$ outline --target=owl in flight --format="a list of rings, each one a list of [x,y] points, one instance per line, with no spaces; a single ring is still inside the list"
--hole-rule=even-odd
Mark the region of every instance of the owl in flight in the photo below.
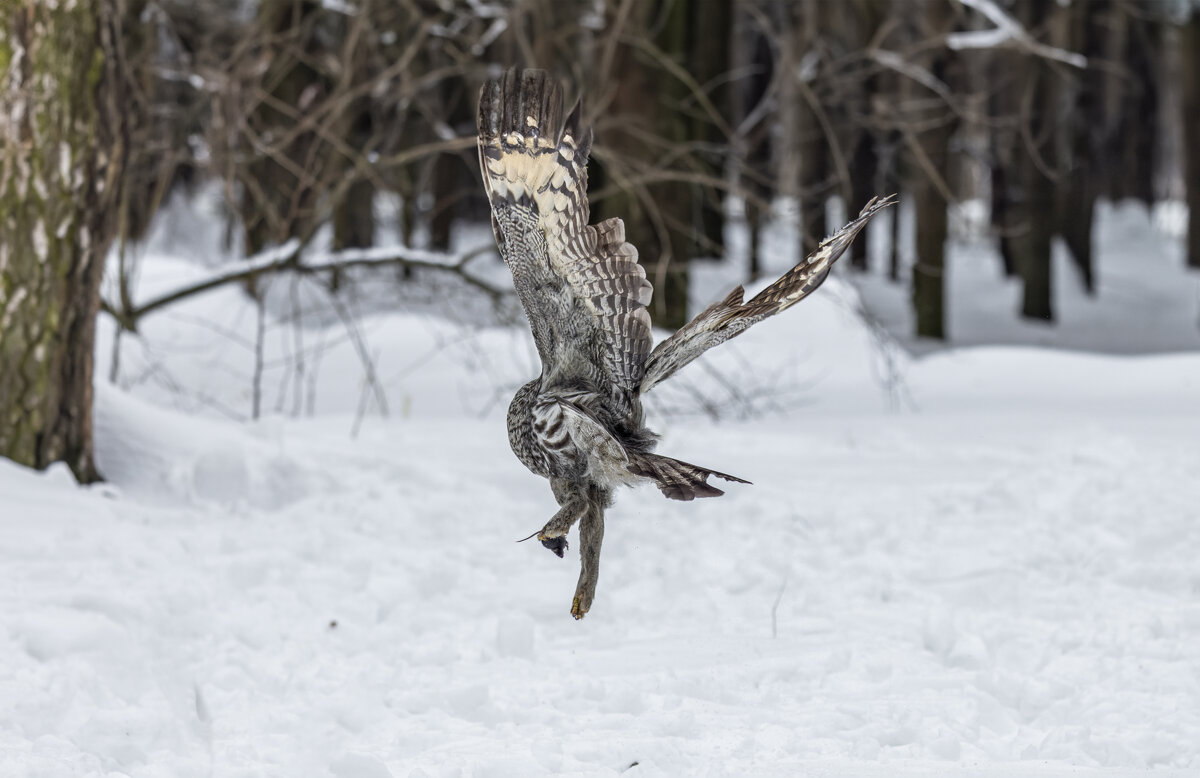
[[[653,348],[649,310],[652,288],[618,217],[590,226],[585,173],[593,133],[581,125],[580,104],[564,116],[562,86],[543,70],[512,71],[483,85],[479,102],[477,147],[496,240],[528,319],[542,366],[541,375],[518,390],[507,414],[508,440],[518,459],[533,472],[548,479],[560,509],[535,536],[561,558],[571,526],[579,521],[581,571],[570,613],[580,620],[592,606],[598,575],[605,514],[617,486],[653,483],[668,498],[685,501],[724,494],[709,478],[748,484],[741,478],[654,453],[656,435],[645,426],[641,397],[712,347],[802,300],[825,280],[833,264],[875,214],[895,200],[874,198],[858,217],[822,243],[810,256],[747,302],[740,286]]]

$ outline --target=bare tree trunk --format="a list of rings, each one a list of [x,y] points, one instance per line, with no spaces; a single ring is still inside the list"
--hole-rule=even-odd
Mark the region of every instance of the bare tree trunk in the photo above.
[[[957,121],[947,107],[941,105],[934,116],[920,116],[920,125],[926,128],[916,137],[915,148],[910,149],[905,168],[911,175],[909,190],[913,196],[916,226],[916,253],[912,273],[912,294],[917,336],[941,339],[946,339],[945,312],[945,244],[947,237],[947,196],[944,190],[944,173],[948,167],[950,140]],[[946,33],[953,23],[953,7],[944,0],[927,0],[921,7],[921,33],[924,38]],[[925,55],[921,64],[942,81],[951,81],[951,52],[938,48]],[[943,178],[941,186],[934,178],[934,171]]]
[[[898,204],[891,209],[890,240],[888,262],[888,277],[890,281],[897,283],[900,279],[900,261],[901,253],[900,249],[901,229],[902,223],[901,219],[902,207]]]
[[[864,131],[860,135],[850,162],[851,192],[850,202],[846,204],[846,214],[854,214],[875,195],[878,164],[874,134]],[[851,246],[850,266],[860,272],[866,272],[869,268],[870,230],[866,230]]]
[[[373,210],[375,187],[369,180],[361,179],[349,187],[344,198],[333,210],[333,250],[368,247],[374,245],[375,220]]]
[[[680,3],[692,7],[689,13],[688,38],[685,43],[690,73],[720,114],[727,118],[732,116],[732,85],[722,83],[722,78],[730,71],[733,38],[734,0],[709,0],[703,4]],[[693,220],[695,237],[689,252],[690,256],[721,257],[725,254],[723,192],[710,186],[692,185],[691,197],[695,210]],[[731,143],[711,119],[699,116],[692,121],[689,140],[705,140],[715,149]],[[724,176],[724,156],[715,150],[696,154],[693,163],[700,174],[719,179]],[[691,97],[688,103],[695,103],[695,98]]]
[[[1098,193],[1090,167],[1084,166],[1065,178],[1057,190],[1056,211],[1058,215],[1059,231],[1080,274],[1080,279],[1086,293],[1093,297],[1096,292],[1096,284],[1092,237],[1095,207]]]
[[[1010,239],[1015,263],[1024,283],[1021,310],[1021,317],[1049,321],[1054,321],[1051,251],[1051,241],[1053,234],[1054,194],[1053,183],[1043,175],[1030,158],[1024,158],[1020,167],[1020,171],[1024,197],[1013,205],[1014,216],[1024,228]]]
[[[1010,205],[1016,223],[1020,225],[1010,239],[1015,265],[1024,282],[1021,311],[1021,317],[1049,321],[1054,320],[1051,251],[1051,243],[1054,232],[1054,183],[1037,164],[1032,154],[1042,155],[1042,165],[1053,164],[1051,142],[1039,145],[1036,140],[1048,134],[1054,100],[1049,69],[1043,64],[1026,58],[1029,76],[1022,88],[1028,91],[1033,109],[1031,115],[1021,120],[1028,122],[1027,134],[1035,140],[1033,148],[1024,150],[1017,158],[1017,172],[1020,194]]]
[[[1008,232],[1012,224],[1012,218],[1008,208],[1010,198],[1008,176],[1012,163],[1011,159],[1007,160],[995,157],[991,171],[991,209],[990,216],[992,228],[999,232],[998,250],[1001,258],[1003,273],[1006,278],[1016,277],[1017,272]]]
[[[605,80],[598,92],[613,94],[602,121],[597,122],[593,158],[598,164],[589,169],[593,191],[616,185],[622,191],[593,201],[593,221],[616,215],[624,220],[628,240],[638,247],[656,292],[652,310],[657,325],[675,329],[686,323],[689,285],[688,262],[700,241],[708,247],[703,253],[711,254],[717,231],[713,217],[718,200],[704,187],[678,179],[698,174],[709,177],[720,174],[720,166],[704,159],[687,147],[708,135],[696,136],[704,124],[691,118],[701,101],[678,72],[656,61],[656,56],[684,65],[682,73],[693,73],[698,52],[728,57],[730,44],[697,40],[704,15],[720,11],[724,18],[731,18],[724,8],[730,0],[700,4],[669,0],[635,3],[626,23],[626,31],[655,30],[654,38],[643,45],[623,42],[615,48],[611,74],[600,74]],[[682,174],[669,181],[646,184],[624,183],[644,172]],[[728,68],[728,61],[704,66],[723,74]],[[733,33],[728,24],[719,33],[727,38]]]
[[[1200,8],[1192,11],[1191,18],[1184,27],[1180,43],[1183,103],[1183,147],[1185,159],[1186,198],[1189,210],[1189,226],[1187,242],[1187,265],[1192,268],[1200,269]]]
[[[1155,199],[1154,178],[1160,133],[1158,125],[1160,96],[1159,92],[1157,58],[1163,46],[1161,25],[1155,20],[1146,18],[1142,8],[1121,5],[1119,14],[1114,14],[1128,30],[1121,62],[1129,74],[1121,80],[1121,104],[1118,123],[1113,136],[1114,175],[1111,180],[1111,196],[1115,200],[1127,197],[1137,198],[1150,207]]]
[[[744,207],[749,243],[747,277],[751,283],[761,277],[761,238],[765,220],[764,205],[770,201],[773,188],[773,173],[771,163],[770,122],[760,111],[754,126],[745,126],[766,97],[771,83],[773,68],[772,54],[766,33],[742,4],[736,6],[735,42],[731,64],[735,68],[748,74],[736,82],[736,125],[739,129],[738,187],[744,194]]]
[[[1080,73],[1062,69],[1058,74],[1061,104],[1074,106],[1057,128],[1064,138],[1058,144],[1066,156],[1060,167],[1060,177],[1057,183],[1055,211],[1061,235],[1079,272],[1083,287],[1088,295],[1095,295],[1096,284],[1092,245],[1095,204],[1099,194],[1096,171],[1101,125],[1100,97],[1104,72],[1093,66]],[[1060,48],[1083,53],[1094,62],[1100,53],[1092,10],[1081,3],[1067,8],[1059,8],[1051,33],[1051,44]]]
[[[916,230],[916,253],[912,273],[912,292],[917,336],[940,339],[946,339],[945,314],[945,244],[947,237],[947,201],[927,175],[919,174],[910,187],[915,206]],[[950,133],[950,125],[944,125],[922,132],[920,143],[923,152],[938,171],[945,170]]]
[[[429,219],[430,248],[440,251],[449,251],[455,210],[454,204],[459,191],[458,169],[462,165],[451,152],[437,155],[431,162],[429,177],[433,204]]]
[[[252,255],[271,245],[308,232],[314,221],[316,169],[319,162],[314,156],[318,141],[312,132],[302,132],[284,147],[247,149],[244,154],[249,161],[239,178],[242,184],[240,211],[243,228],[245,254]],[[311,63],[317,59],[315,25],[321,8],[311,0],[263,0],[256,11],[265,42],[264,62],[269,63],[262,77],[262,89],[270,97],[260,102],[246,119],[246,123],[255,137],[266,139],[285,134],[297,123],[291,111],[302,112],[324,89],[320,75]]]
[[[356,169],[350,159],[342,162],[343,176],[352,176],[355,180],[347,189],[341,201],[333,204],[333,247],[336,250],[374,246],[376,224],[374,210],[376,184]],[[335,130],[344,137],[348,147],[359,149],[367,147],[374,133],[375,123],[370,100],[362,98],[353,101],[346,118]],[[364,64],[356,59],[350,60],[358,76],[354,81],[365,80],[371,76]],[[333,275],[335,287],[339,273]]]
[[[801,170],[800,151],[801,114],[805,111],[799,81],[795,76],[802,54],[802,44],[799,32],[800,20],[796,7],[791,4],[770,5],[772,13],[771,21],[777,24],[778,32],[779,60],[778,88],[779,139],[775,147],[775,162],[777,177],[775,188],[780,196],[790,201],[794,207],[799,207]],[[803,246],[797,250],[803,256]]]
[[[800,257],[807,256],[829,232],[826,215],[826,202],[830,194],[830,155],[829,142],[818,112],[822,108],[815,94],[801,78],[800,66],[815,50],[823,8],[819,0],[794,0],[798,4],[795,34],[798,38],[796,45],[797,59],[784,78],[795,80],[796,97],[799,101],[797,134],[799,167],[798,189],[801,230]]]
[[[352,164],[344,163],[344,175],[356,178],[345,191],[339,202],[333,203],[332,212],[333,239],[332,246],[334,250],[369,247],[374,245],[375,227],[374,201],[376,192],[375,184],[355,170]],[[366,144],[371,136],[372,120],[369,104],[364,100],[358,100],[344,131],[348,145],[358,148]],[[336,291],[341,287],[342,274],[339,269],[330,273],[329,286]]]
[[[849,182],[841,182],[847,215],[854,214],[874,196],[881,193],[878,189],[882,182],[879,154],[880,134],[877,126],[881,118],[876,112],[876,97],[882,84],[894,84],[880,74],[855,78],[849,82],[850,92],[840,103],[838,125],[845,128],[845,135],[851,139],[848,145]],[[843,49],[848,52],[868,50],[887,17],[888,5],[870,0],[855,0],[840,5],[841,14],[837,18],[844,40]],[[872,232],[869,228],[851,246],[849,253],[850,267],[859,272],[868,271]]]
[[[993,181],[994,206],[1002,217],[1001,247],[1007,270],[1010,266],[1024,281],[1020,316],[1045,321],[1054,320],[1051,251],[1051,241],[1056,229],[1056,188],[1062,179],[1060,147],[1064,125],[1064,80],[1052,64],[1024,52],[996,51],[993,62],[998,83],[993,104],[994,120],[1011,128],[993,138],[998,151]],[[1057,7],[1053,0],[1021,0],[1013,6],[1014,15],[1029,31],[1057,25],[1068,10]]]
[[[1041,58],[1025,57],[1025,67],[1029,77],[1020,86],[1025,96],[1020,117],[1025,149],[1022,155],[1019,173],[1023,196],[1020,205],[1025,211],[1020,215],[1025,228],[1013,241],[1016,264],[1024,282],[1021,315],[1026,318],[1047,321],[1054,321],[1053,300],[1052,241],[1056,229],[1056,190],[1065,176],[1062,135],[1069,126],[1067,106],[1071,103],[1065,73]],[[1063,34],[1071,10],[1048,0],[1027,0],[1022,20],[1030,30],[1048,25],[1052,42],[1060,45],[1067,43]]]
[[[39,469],[63,460],[82,483],[99,479],[92,452],[92,384],[94,329],[104,258],[117,228],[116,206],[121,196],[128,143],[124,101],[116,57],[120,18],[116,0],[58,5],[26,3],[6,4],[0,10],[0,60],[10,65],[0,88],[0,271],[0,455]]]
[[[991,53],[986,67],[993,84],[989,105],[993,120],[998,123],[989,134],[991,158],[991,226],[998,236],[998,247],[1005,278],[1017,277],[1018,272],[1010,237],[1019,228],[1012,210],[1012,202],[1018,195],[1018,183],[1015,176],[1018,155],[1023,153],[1015,130],[1011,125],[1020,110],[1018,80],[1013,72],[1020,62],[1021,55],[1012,51],[997,51]]]
[[[651,312],[656,324],[673,330],[686,323],[688,282],[686,246],[690,243],[677,231],[680,225],[688,225],[691,212],[686,186],[673,183],[643,185],[622,183],[646,169],[652,169],[662,148],[647,148],[646,135],[653,135],[656,141],[674,146],[682,133],[681,119],[675,111],[662,108],[666,75],[622,43],[618,48],[607,83],[613,94],[606,115],[620,118],[619,122],[598,123],[589,174],[591,192],[615,186],[617,190],[608,196],[592,200],[592,221],[615,217],[623,219],[628,241],[637,247],[655,289]],[[648,29],[654,17],[652,4],[635,4],[628,24],[635,29]]]

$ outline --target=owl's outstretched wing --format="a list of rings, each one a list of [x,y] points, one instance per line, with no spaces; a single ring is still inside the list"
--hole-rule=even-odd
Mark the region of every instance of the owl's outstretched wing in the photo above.
[[[895,196],[873,198],[862,210],[858,216],[822,242],[815,251],[749,301],[744,301],[744,289],[739,284],[726,298],[711,305],[657,346],[647,359],[639,392],[644,394],[710,349],[736,336],[755,324],[796,304],[818,288],[828,276],[832,266],[876,214],[895,203]]]
[[[528,318],[543,367],[543,386],[585,387],[606,393],[624,405],[637,395],[652,338],[647,308],[652,292],[634,246],[625,241],[623,222],[615,218],[590,226],[586,187],[586,169],[592,130],[580,127],[580,109],[578,105],[564,119],[562,87],[543,70],[510,71],[504,77],[487,82],[481,90],[478,120],[480,164],[492,211],[494,233]]]

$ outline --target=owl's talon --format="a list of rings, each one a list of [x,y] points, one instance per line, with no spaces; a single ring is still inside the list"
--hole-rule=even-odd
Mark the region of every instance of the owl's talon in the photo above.
[[[542,545],[556,554],[560,558],[564,558],[564,553],[569,547],[568,543],[565,536],[561,536],[549,538],[540,536],[538,538]]]

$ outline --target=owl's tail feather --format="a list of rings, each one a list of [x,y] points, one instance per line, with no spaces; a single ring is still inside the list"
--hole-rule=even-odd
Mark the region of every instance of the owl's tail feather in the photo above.
[[[723,495],[724,491],[706,482],[710,475],[732,482],[751,483],[743,479],[713,470],[652,453],[633,453],[626,468],[634,475],[654,480],[664,495],[669,498],[688,502],[698,497],[713,497]]]
[[[875,214],[896,202],[895,195],[871,200],[855,219],[821,243],[813,253],[749,301],[743,303],[744,291],[740,285],[724,299],[712,305],[657,346],[648,358],[640,389],[643,394],[694,360],[706,351],[739,334],[754,324],[791,307],[819,287],[828,275],[833,264],[846,250]]]

